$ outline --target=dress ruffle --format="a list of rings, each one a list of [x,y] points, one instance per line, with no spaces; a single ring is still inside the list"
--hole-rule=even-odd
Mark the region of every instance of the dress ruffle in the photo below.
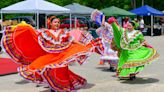
[[[141,61],[141,59],[137,61],[136,59],[136,63],[134,59],[134,61],[130,61],[130,60],[123,65],[122,67],[123,69],[126,68],[136,67],[145,65],[151,63],[153,60],[154,62],[154,58],[155,60],[158,56],[159,58],[159,55],[154,48],[148,48],[152,50],[151,54],[147,57],[142,59]]]
[[[23,23],[18,25],[11,30],[11,29],[6,30],[3,39],[3,44],[7,53],[17,62],[22,64],[23,65],[18,68],[18,73],[24,78],[30,81],[32,81],[38,83],[44,83],[44,82],[48,83],[51,88],[55,90],[64,91],[69,91],[80,88],[86,84],[86,80],[83,78],[73,73],[68,69],[68,65],[72,62],[77,62],[81,64],[86,61],[92,52],[92,50],[93,46],[98,46],[98,43],[94,42],[96,43],[93,45],[84,45],[76,43],[71,41],[71,44],[67,48],[62,50],[61,52],[55,53],[50,53],[46,51],[44,51],[38,42],[38,35],[39,35],[32,27],[25,23]],[[67,82],[63,82],[63,80],[65,81]]]
[[[47,68],[43,71],[45,72],[40,73],[33,71],[28,70],[27,67],[23,67],[23,66],[18,68],[19,74],[21,76],[26,79],[30,81],[32,81],[36,83],[48,83],[48,84],[51,89],[60,91],[69,92],[72,90],[76,90],[81,88],[85,86],[87,82],[86,79],[83,78],[78,75],[77,75],[69,70],[68,66],[64,67],[56,68]]]
[[[73,39],[70,35],[69,37],[69,33],[64,31],[64,29],[60,29],[56,31],[58,31],[58,34],[54,34],[56,33],[52,31],[54,30],[42,29],[42,31],[40,30],[41,32],[39,33],[38,40],[39,43],[42,48],[43,49],[47,52],[52,53],[57,53],[61,52],[69,47],[70,47],[71,43],[72,43]]]
[[[27,65],[29,64],[38,57],[45,54],[46,52],[39,46],[37,38],[37,34],[36,34],[34,29],[29,25],[23,22],[22,23],[16,26],[8,27],[5,31],[3,36],[3,40],[2,42],[6,52],[7,52],[16,63],[21,63],[19,64]],[[34,52],[35,50],[35,54]]]
[[[117,70],[117,75],[120,77],[128,77],[132,74],[136,74],[144,69],[144,67],[148,64],[149,64],[157,58],[158,58],[159,54],[157,52],[154,48],[149,48],[145,46],[143,46],[144,38],[141,32],[136,30],[131,31],[134,32],[131,34],[129,33],[124,29],[120,27],[115,23],[112,23],[112,25],[114,32],[114,43],[112,44],[115,44],[119,50],[119,60]]]

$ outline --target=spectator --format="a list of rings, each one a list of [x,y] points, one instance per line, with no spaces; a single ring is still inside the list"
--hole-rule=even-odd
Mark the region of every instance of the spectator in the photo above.
[[[139,28],[142,33],[144,29],[144,21],[142,17],[140,17],[139,22]]]
[[[129,17],[125,17],[125,19],[123,21],[123,28],[126,28],[129,23]]]

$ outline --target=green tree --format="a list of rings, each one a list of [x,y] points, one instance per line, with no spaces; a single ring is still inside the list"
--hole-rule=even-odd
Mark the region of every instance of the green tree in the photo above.
[[[111,6],[115,6],[123,9],[130,10],[134,8],[132,7],[136,6],[136,8],[142,6],[142,4],[143,2],[145,6],[146,4],[159,10],[162,11],[164,10],[164,4],[163,0],[45,0],[53,3],[54,3],[61,6],[63,6],[76,2],[74,3],[79,3],[83,5],[97,9],[101,9]],[[0,9],[8,6],[15,3],[22,1],[25,1],[23,0],[1,0],[0,3]],[[133,6],[132,3],[133,1],[135,5]]]
[[[10,5],[18,2],[23,1],[24,0],[0,0],[0,9],[6,7]]]

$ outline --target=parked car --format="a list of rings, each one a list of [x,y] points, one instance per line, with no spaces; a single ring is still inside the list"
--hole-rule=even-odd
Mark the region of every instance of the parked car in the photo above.
[[[73,28],[75,28],[75,26],[76,25],[76,27],[81,27],[79,28],[87,27],[87,23],[86,25],[83,21],[77,19],[75,20],[76,19],[71,19],[72,27]],[[61,23],[60,28],[70,28],[70,19],[68,18],[61,20]],[[76,23],[76,24],[75,24],[75,23]]]
[[[36,24],[34,20],[33,21],[32,16],[20,16],[18,17],[13,18],[10,20],[16,20],[20,23],[22,21],[24,21],[29,24],[33,26],[34,28],[36,25]]]
[[[82,21],[86,24],[87,24],[88,29],[92,27],[92,23],[87,17],[81,16],[72,16],[72,19],[78,18],[77,19]]]

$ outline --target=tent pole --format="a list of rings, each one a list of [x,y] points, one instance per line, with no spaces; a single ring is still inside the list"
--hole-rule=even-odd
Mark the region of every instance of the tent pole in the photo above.
[[[39,29],[39,12],[40,11],[36,10],[37,12],[37,29]],[[38,0],[35,0],[36,9],[39,9],[38,8]]]
[[[35,29],[37,25],[37,13],[35,13]]]
[[[164,26],[162,26],[161,33],[162,36],[164,33]]]
[[[0,35],[1,33],[3,37],[3,19],[2,10],[1,12],[1,24]],[[1,44],[0,42],[0,48],[2,48],[2,40],[1,42],[2,38],[0,38],[1,40],[0,39]],[[2,51],[1,49],[0,52]]]
[[[71,14],[70,12],[70,30],[72,30],[72,21],[71,18],[72,20]]]
[[[78,23],[76,23],[77,21],[76,22],[77,18],[75,15],[74,26],[76,30],[77,26],[76,24]]]
[[[47,14],[45,14],[45,28],[47,28]]]
[[[0,34],[3,30],[3,15],[1,10],[1,29]]]
[[[153,36],[153,15],[151,15],[151,36]]]
[[[37,10],[37,29],[39,29],[39,12]]]

